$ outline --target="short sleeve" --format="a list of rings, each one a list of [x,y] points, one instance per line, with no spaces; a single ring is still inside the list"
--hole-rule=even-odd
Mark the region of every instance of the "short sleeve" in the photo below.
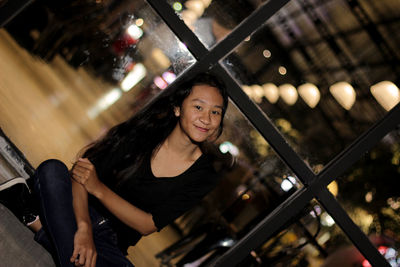
[[[179,188],[169,199],[165,201],[151,212],[155,225],[159,231],[164,227],[172,222],[200,202],[203,197],[212,190],[213,190],[216,185],[218,180],[218,175],[214,172],[202,172],[194,179],[190,179],[190,181]]]

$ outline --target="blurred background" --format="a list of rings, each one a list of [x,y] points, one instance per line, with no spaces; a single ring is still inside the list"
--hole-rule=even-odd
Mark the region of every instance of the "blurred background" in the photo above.
[[[34,0],[0,29],[0,127],[24,154],[33,167],[48,158],[58,158],[70,166],[82,148],[103,134],[112,126],[128,118],[193,65],[197,61],[146,1],[137,0],[69,0],[55,1]],[[399,86],[400,82],[400,2],[396,0],[292,0],[262,25],[221,61],[249,96],[278,128],[290,145],[315,173],[319,173],[336,156],[387,114],[400,100]],[[232,102],[226,116],[224,133],[216,143],[218,150],[236,157],[236,165],[225,172],[221,183],[201,204],[180,218],[172,225],[154,236],[147,237],[129,251],[129,258],[138,266],[201,266],[226,251],[275,208],[303,185]],[[400,206],[400,153],[399,128],[388,134],[343,175],[329,185],[329,189],[353,220],[372,241],[393,266],[399,266]],[[240,266],[370,266],[318,202],[313,200],[289,225],[285,225],[275,237],[253,251]],[[207,48],[211,49],[264,2],[259,0],[198,0],[176,1],[167,0],[168,4]],[[1,0],[0,8],[6,8],[9,3]]]

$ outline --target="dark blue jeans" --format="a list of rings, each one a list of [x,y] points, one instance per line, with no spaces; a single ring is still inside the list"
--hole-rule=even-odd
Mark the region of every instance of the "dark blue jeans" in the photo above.
[[[34,190],[40,202],[40,218],[43,226],[44,227],[35,234],[35,240],[48,250],[52,255],[57,265],[62,267],[67,266],[74,266],[70,261],[73,252],[74,244],[74,238],[77,228],[72,201],[72,187],[70,174],[65,164],[57,160],[48,160],[40,164],[35,173],[34,178]],[[89,212],[93,229],[93,237],[97,252],[97,259],[96,266],[133,266],[117,246],[117,237],[107,218],[105,218],[93,208],[89,206]]]

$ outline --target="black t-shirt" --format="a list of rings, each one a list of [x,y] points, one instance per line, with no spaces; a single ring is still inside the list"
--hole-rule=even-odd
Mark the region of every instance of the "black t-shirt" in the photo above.
[[[162,177],[155,177],[152,172],[149,158],[145,160],[136,173],[135,177],[126,181],[117,188],[109,185],[113,191],[133,205],[151,214],[158,231],[172,222],[195,205],[209,192],[215,187],[218,180],[218,176],[213,166],[211,157],[203,153],[188,169],[178,176],[161,178]],[[124,224],[104,208],[102,204],[92,196],[89,202],[104,215],[110,219],[117,234],[119,246],[124,253],[130,245],[135,245],[141,237],[140,233]]]

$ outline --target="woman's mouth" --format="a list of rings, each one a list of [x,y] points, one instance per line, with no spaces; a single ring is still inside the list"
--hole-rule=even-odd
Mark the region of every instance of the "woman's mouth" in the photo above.
[[[199,131],[204,132],[208,132],[209,130],[209,129],[197,126],[195,126]]]

